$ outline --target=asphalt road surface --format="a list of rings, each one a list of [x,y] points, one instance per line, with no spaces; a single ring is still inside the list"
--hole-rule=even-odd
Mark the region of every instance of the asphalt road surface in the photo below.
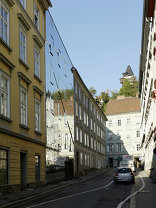
[[[131,195],[131,190],[132,184],[128,183],[115,184],[112,179],[114,173],[111,172],[107,173],[101,174],[93,178],[71,186],[65,188],[54,193],[49,194],[46,196],[34,199],[30,201],[25,202],[27,203],[15,207],[20,208],[73,208],[117,208],[120,202],[124,201],[124,199],[128,197],[127,196]],[[129,201],[122,206],[122,208],[127,208],[129,204]]]

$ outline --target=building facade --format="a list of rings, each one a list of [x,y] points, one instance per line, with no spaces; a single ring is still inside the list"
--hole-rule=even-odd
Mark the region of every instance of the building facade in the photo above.
[[[12,191],[20,189],[22,187],[28,187],[45,182],[45,147],[46,143],[45,124],[45,104],[44,100],[45,82],[45,39],[46,35],[45,26],[45,12],[51,4],[49,0],[32,1],[24,0],[0,0],[0,19],[1,23],[0,28],[0,183],[1,191]]]
[[[141,115],[140,110],[140,99],[136,97],[129,97],[125,98],[124,96],[118,96],[117,99],[110,99],[110,100],[107,105],[106,115],[108,119],[106,126],[106,163],[108,167],[115,167],[119,166],[119,162],[123,159],[124,155],[128,155],[133,156],[133,160],[138,167],[140,163],[140,155],[141,151],[140,150],[141,146],[140,127],[140,119]]]
[[[74,78],[74,132],[74,155],[75,161],[74,165],[76,174],[82,173],[86,170],[93,168],[97,168],[99,169],[105,167],[105,132],[106,122],[107,118],[88,90],[80,76],[77,70],[73,67],[72,69]]]
[[[155,156],[156,136],[156,101],[155,103],[156,95],[156,73],[155,69],[156,65],[155,59],[156,53],[156,30],[155,26],[156,22],[156,0],[145,0],[144,3],[143,15],[142,26],[142,40],[140,60],[139,79],[139,95],[141,99],[141,126],[142,148],[142,164],[147,172],[148,171],[154,181],[156,181],[156,160]]]

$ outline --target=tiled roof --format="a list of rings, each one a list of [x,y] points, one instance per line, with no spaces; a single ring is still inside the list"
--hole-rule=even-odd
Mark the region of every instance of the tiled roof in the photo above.
[[[140,99],[136,97],[126,97],[128,98],[118,99],[110,99],[107,105],[107,108],[105,114],[108,115],[124,113],[133,112],[139,112],[140,110]]]

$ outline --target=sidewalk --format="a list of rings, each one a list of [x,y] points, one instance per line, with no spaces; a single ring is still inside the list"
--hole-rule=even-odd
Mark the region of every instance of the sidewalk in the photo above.
[[[145,171],[141,171],[137,173],[136,180],[135,189],[132,191],[133,193],[139,190],[141,190],[133,197],[132,197],[130,205],[130,208],[156,208],[156,183],[153,183],[151,179],[147,174]],[[140,176],[142,176],[143,182],[140,177]],[[144,185],[145,182],[145,187]]]
[[[71,185],[82,182],[82,181],[87,180],[96,176],[102,174],[111,170],[112,169],[107,168],[107,169],[98,170],[91,172],[86,175],[83,175],[77,178],[74,178],[70,180],[65,180],[60,182],[47,184],[41,187],[33,189],[27,189],[16,193],[8,194],[0,196],[0,208],[14,207],[13,206],[13,205],[18,204],[36,197],[45,195],[46,194],[47,194]]]

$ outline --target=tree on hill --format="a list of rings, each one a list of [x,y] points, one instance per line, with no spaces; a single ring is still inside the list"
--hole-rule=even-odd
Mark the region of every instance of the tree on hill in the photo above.
[[[126,78],[123,83],[122,87],[121,87],[119,92],[118,95],[124,95],[125,97],[129,97],[130,96],[135,97],[137,95],[138,91],[138,81],[136,81],[136,82],[131,84]]]

